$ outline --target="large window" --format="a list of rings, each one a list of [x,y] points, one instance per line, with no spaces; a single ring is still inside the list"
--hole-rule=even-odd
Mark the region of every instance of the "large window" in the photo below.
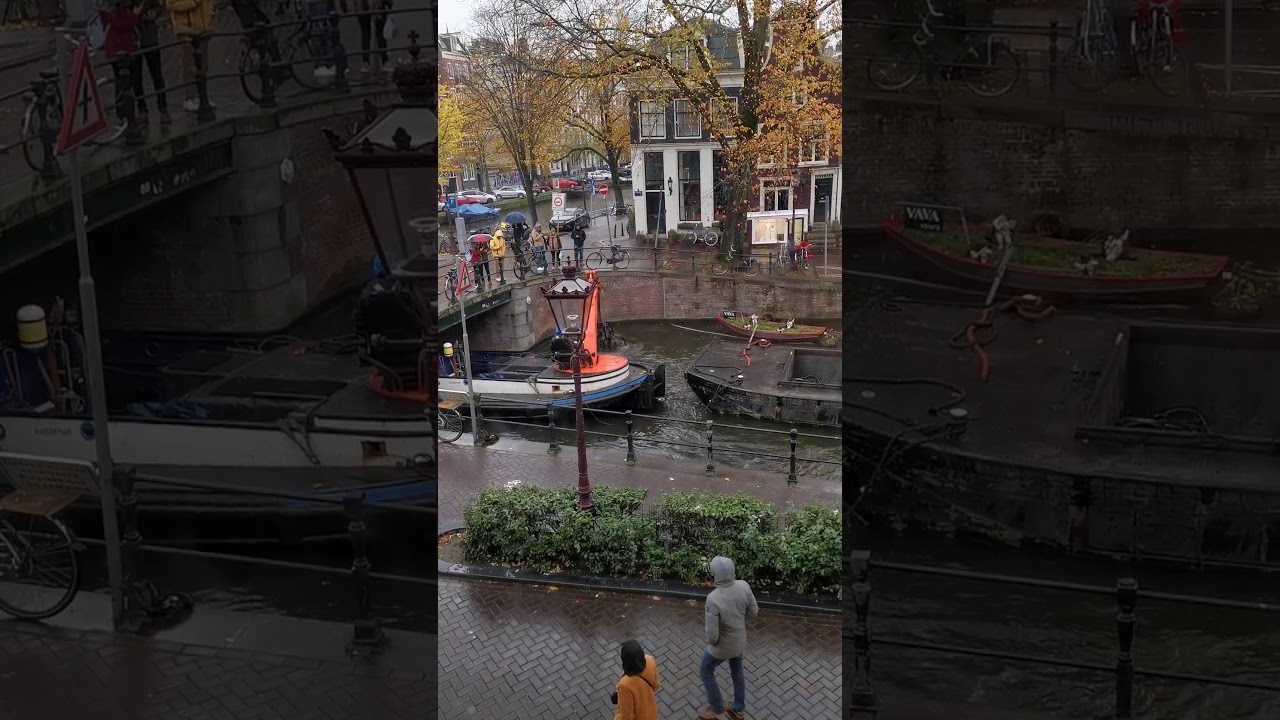
[[[830,157],[830,144],[826,133],[821,123],[815,123],[805,128],[802,138],[799,161],[802,164],[828,164]]]
[[[675,137],[681,139],[700,139],[702,134],[701,127],[701,120],[693,101],[684,99],[677,99],[674,104],[675,116]]]
[[[789,181],[783,180],[763,180],[762,187],[761,209],[765,211],[784,211],[791,210],[791,185]]]
[[[669,55],[671,64],[678,68],[687,70],[691,68],[693,64],[693,50],[690,44],[681,42],[673,45],[670,49]]]
[[[663,185],[664,181],[663,156],[661,152],[646,152],[644,155],[644,180],[646,190],[655,191],[664,191]]]
[[[638,103],[640,134],[641,139],[664,139],[666,135],[666,114],[664,104],[658,101],[649,101],[643,100]]]
[[[678,155],[680,214],[679,221],[686,222],[701,221],[700,151],[680,151]]]

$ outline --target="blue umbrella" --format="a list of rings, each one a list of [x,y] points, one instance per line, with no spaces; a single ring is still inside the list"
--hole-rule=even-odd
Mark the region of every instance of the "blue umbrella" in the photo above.
[[[506,217],[504,221],[512,225],[521,224],[527,224],[527,218],[521,212],[511,212]]]

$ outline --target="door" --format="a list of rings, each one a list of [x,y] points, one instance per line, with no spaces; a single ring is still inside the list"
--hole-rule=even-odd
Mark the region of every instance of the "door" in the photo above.
[[[829,222],[833,214],[832,210],[834,177],[829,175],[815,178],[814,223],[824,223]]]
[[[647,226],[649,234],[656,230],[660,235],[666,233],[666,217],[663,193],[659,190],[655,191],[650,190],[645,193]]]

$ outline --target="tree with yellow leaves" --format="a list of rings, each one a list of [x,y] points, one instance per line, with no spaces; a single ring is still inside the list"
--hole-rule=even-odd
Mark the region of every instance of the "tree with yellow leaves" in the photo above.
[[[757,168],[762,162],[794,181],[804,154],[840,154],[841,73],[838,65],[822,55],[825,45],[840,30],[840,5],[832,0],[739,0],[703,5],[667,0],[619,7],[615,0],[519,0],[537,15],[537,28],[573,51],[561,51],[573,61],[561,65],[560,76],[583,82],[598,77],[618,77],[649,99],[689,101],[712,140],[719,144],[724,168],[722,197],[727,245],[739,245],[746,240],[746,219]]]
[[[457,98],[450,93],[442,83],[438,88],[438,141],[439,169],[441,173],[460,171],[463,162],[467,160],[463,146],[465,119]]]

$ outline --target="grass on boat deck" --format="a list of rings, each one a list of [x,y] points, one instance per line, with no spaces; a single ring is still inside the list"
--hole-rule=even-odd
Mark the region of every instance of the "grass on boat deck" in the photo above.
[[[821,332],[824,328],[820,326],[812,326],[796,324],[788,331],[785,322],[768,322],[760,320],[757,327],[758,331],[779,333],[788,332],[796,334],[805,334]],[[750,317],[740,317],[734,318],[722,318],[727,322],[747,331],[752,329]]]
[[[1214,259],[1161,253],[1140,248],[1129,247],[1126,251],[1128,257],[1112,262],[1100,261],[1094,270],[1095,274],[1105,276],[1158,276],[1201,275],[1213,272],[1218,264]],[[1058,272],[1077,272],[1076,263],[1088,260],[1082,254],[1083,247],[1034,235],[1014,233],[1014,250],[1009,265]],[[960,231],[931,232],[906,229],[906,234],[917,241],[953,256],[968,259],[970,250],[977,250],[985,244],[985,235],[972,233],[968,241]],[[1000,255],[996,250],[988,262],[999,265]],[[1095,254],[1101,254],[1100,243]]]

